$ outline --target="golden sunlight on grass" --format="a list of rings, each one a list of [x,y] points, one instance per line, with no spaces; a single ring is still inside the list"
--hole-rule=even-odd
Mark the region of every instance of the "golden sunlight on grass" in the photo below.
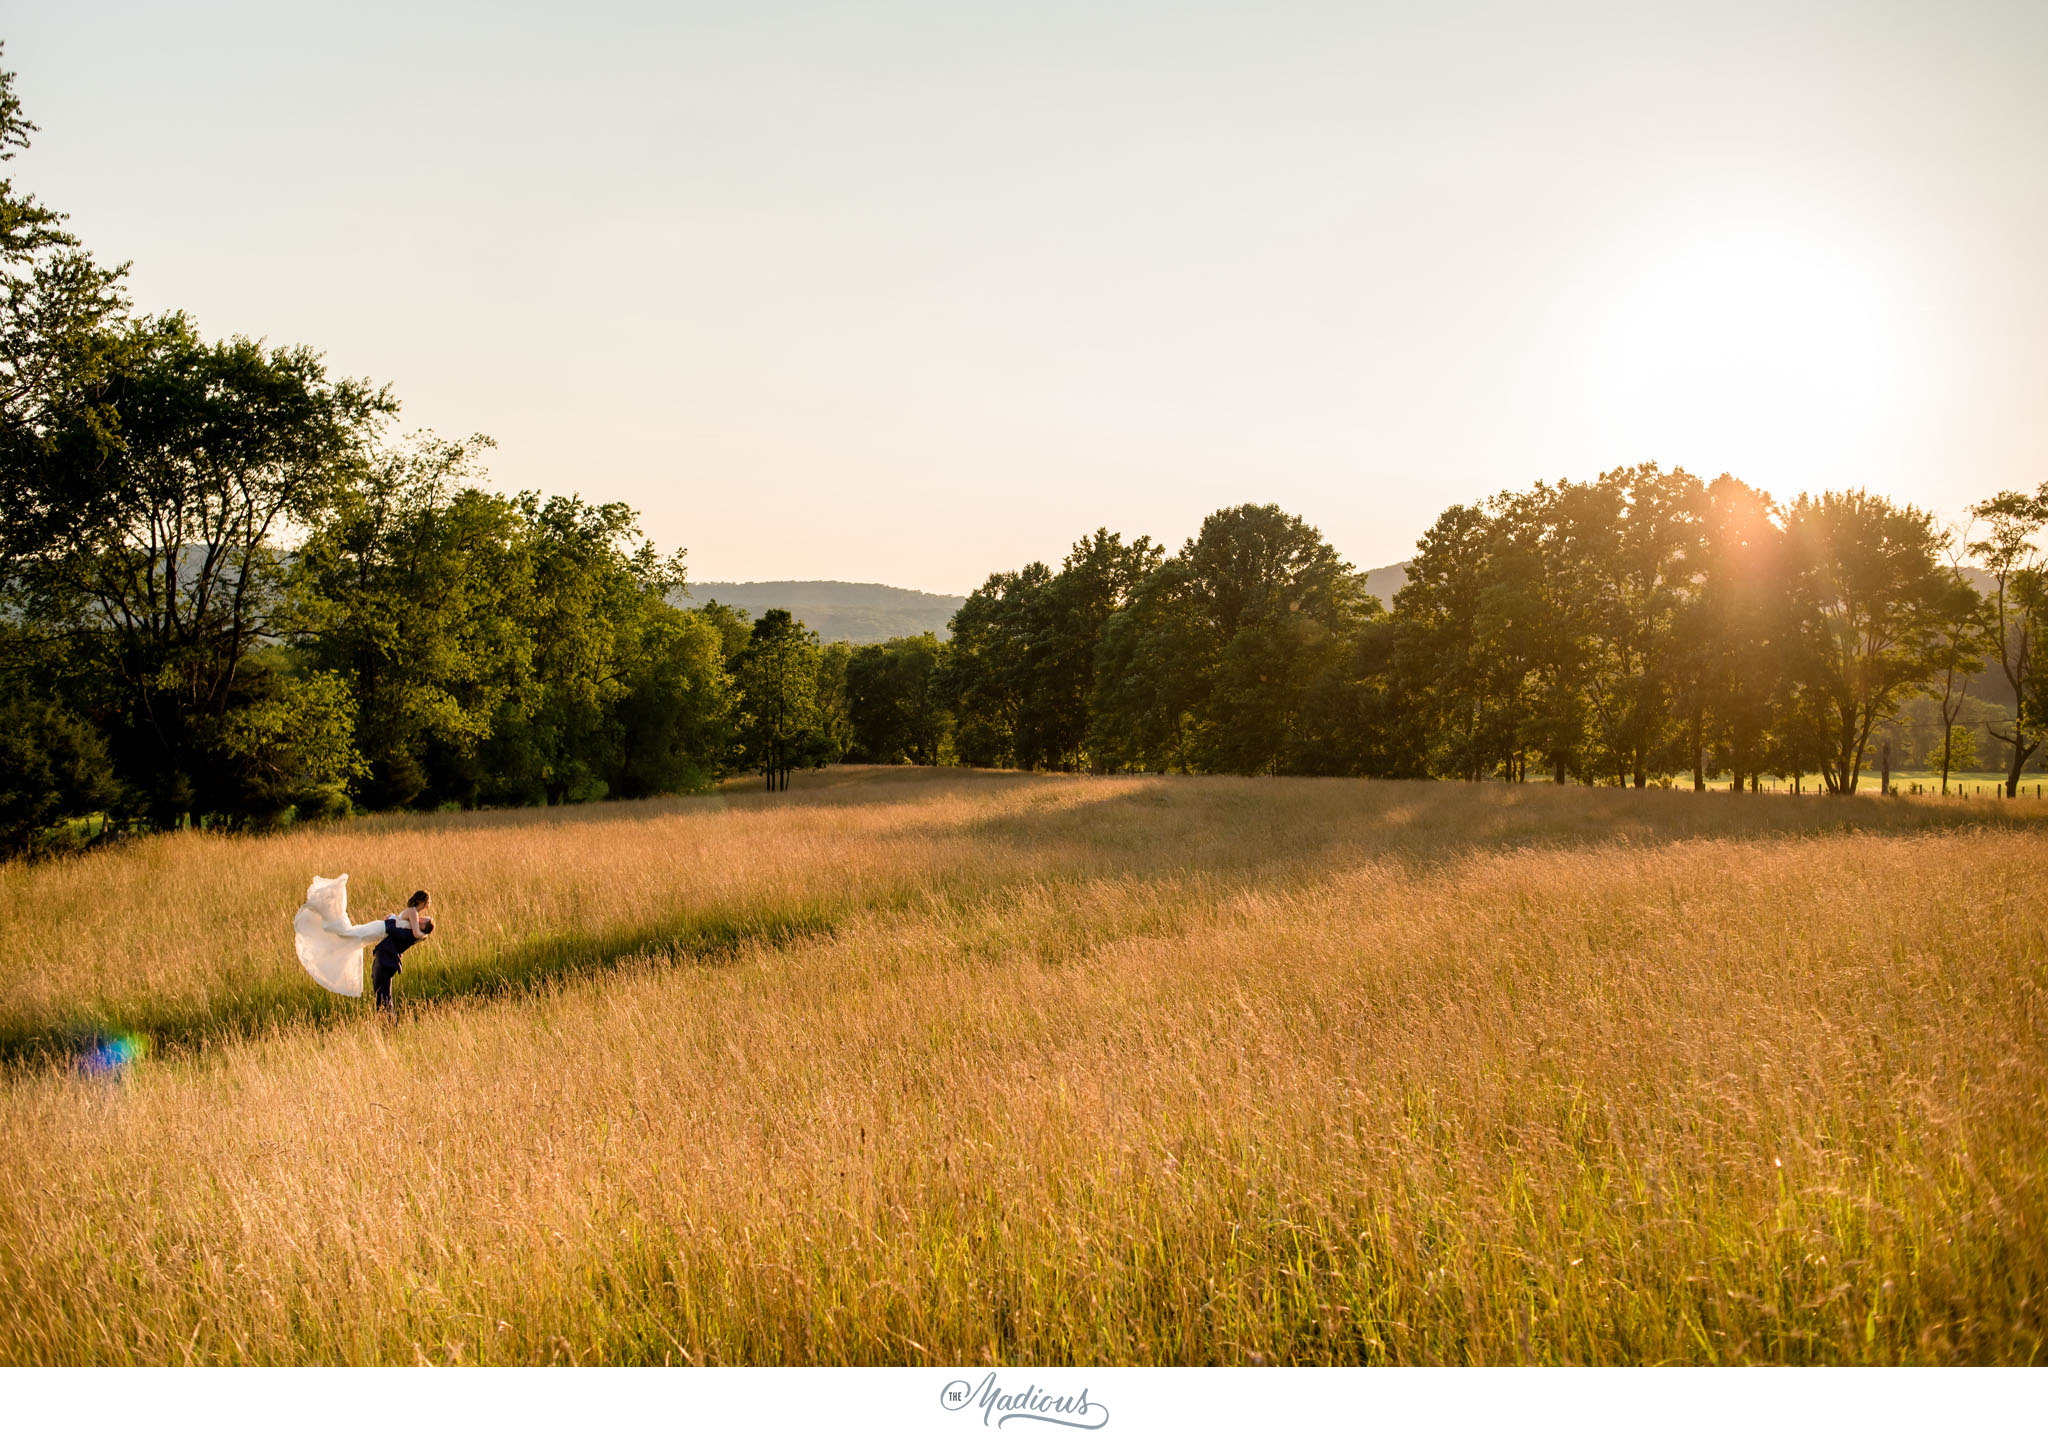
[[[2048,827],[2012,806],[1487,786],[1012,777],[835,772],[777,799],[732,797],[558,813],[378,821],[267,840],[168,838],[94,860],[0,872],[8,919],[64,918],[65,940],[7,954],[12,1064],[0,1097],[0,1352],[10,1361],[1444,1362],[2039,1361],[2048,1353],[2048,1019],[2043,1002]],[[387,1031],[349,1002],[300,994],[285,923],[309,876],[345,868],[385,900],[428,884],[447,925],[399,982],[407,1020]],[[62,1040],[115,1017],[160,1031],[159,1051],[116,1078],[79,1076]]]

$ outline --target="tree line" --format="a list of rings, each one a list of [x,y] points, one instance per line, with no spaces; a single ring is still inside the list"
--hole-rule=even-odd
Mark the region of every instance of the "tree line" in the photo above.
[[[1958,544],[1925,512],[1861,490],[1801,496],[1787,506],[1727,475],[1708,481],[1650,463],[1450,507],[1423,536],[1390,611],[1364,592],[1362,578],[1304,520],[1267,505],[1215,512],[1175,555],[1101,531],[1077,544],[1058,573],[1041,564],[989,577],[957,614],[940,684],[954,699],[954,751],[969,763],[1069,769],[1567,781],[1641,786],[1679,774],[1701,790],[1712,776],[1755,790],[1766,776],[1853,794],[1880,751],[1895,744],[1949,773],[1960,753],[1996,749],[2011,794],[2048,731],[2048,675],[2038,660],[2048,612],[2040,538],[2048,531],[2048,489],[2002,492],[1974,506],[1972,531]],[[1942,728],[1938,748],[1904,723],[1907,711]]]
[[[481,478],[489,441],[401,432],[390,390],[332,374],[312,349],[204,338],[187,314],[133,314],[120,268],[103,265],[3,168],[33,132],[0,73],[0,853],[193,824],[245,829],[369,810],[559,803],[689,790],[741,770],[782,789],[791,770],[843,760],[1099,771],[1172,771],[1646,783],[1678,772],[1752,782],[1769,773],[1849,793],[1906,709],[1937,716],[1947,760],[1981,735],[2016,781],[2048,728],[2040,643],[2048,608],[2040,550],[2048,488],[1987,498],[1960,552],[1927,514],[1861,491],[1800,498],[1784,508],[1745,484],[1644,465],[1450,508],[1425,535],[1390,611],[1310,524],[1268,505],[1215,512],[1177,552],[1098,529],[1059,562],[990,575],[938,635],[827,645],[787,612],[681,607],[685,554],[655,549],[626,505],[491,491]],[[1959,573],[1965,557],[1988,573],[1982,593]]]

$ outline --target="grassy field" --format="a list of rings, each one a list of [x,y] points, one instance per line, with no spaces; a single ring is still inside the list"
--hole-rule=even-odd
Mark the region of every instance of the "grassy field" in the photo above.
[[[1987,799],[2003,798],[2006,775],[2001,771],[1991,772],[1950,772],[1949,792],[1950,798]],[[1894,771],[1893,781],[1902,791],[1937,796],[1942,792],[1940,771]],[[2017,799],[2038,800],[2048,799],[2048,775],[2030,770],[2021,776]],[[1875,790],[1875,778],[1866,777],[1867,788]]]
[[[2004,799],[2005,773],[2001,771],[1951,771],[1947,795],[1951,799]],[[1915,794],[1937,797],[1942,794],[1939,770],[1895,770],[1891,779],[1901,794]],[[2029,771],[2022,776],[2017,798],[2031,801],[2048,799],[2048,775]],[[1792,783],[1781,777],[1762,777],[1759,794],[1793,794]],[[1864,770],[1859,777],[1859,794],[1879,795],[1882,780],[1875,770]],[[1809,775],[1804,778],[1799,793],[1810,796],[1823,793],[1819,776]],[[1669,786],[1690,789],[1691,776],[1684,772],[1662,778]],[[1709,789],[1727,792],[1727,778],[1719,775],[1709,781]]]
[[[18,935],[0,956],[0,1356],[11,1362],[2042,1362],[2048,1351],[2048,803],[1769,797],[1571,788],[841,771],[799,778],[790,790],[547,812],[379,819],[261,839],[180,834],[83,859],[0,870],[0,912]],[[359,919],[427,885],[444,924],[402,975],[396,1030],[304,979],[287,925],[311,875],[351,871]],[[91,1048],[141,1056],[95,1073]]]

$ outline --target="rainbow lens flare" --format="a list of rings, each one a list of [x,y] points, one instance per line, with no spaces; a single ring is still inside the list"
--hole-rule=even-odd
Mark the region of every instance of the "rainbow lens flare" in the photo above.
[[[81,1073],[95,1075],[117,1074],[147,1055],[150,1043],[148,1036],[140,1034],[99,1035],[78,1058]]]

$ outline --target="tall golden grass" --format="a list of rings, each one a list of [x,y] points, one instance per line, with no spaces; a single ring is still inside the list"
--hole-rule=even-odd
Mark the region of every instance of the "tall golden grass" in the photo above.
[[[58,928],[5,954],[13,1058],[0,1089],[0,1356],[26,1362],[2038,1362],[2048,1355],[2048,831],[2029,806],[1517,787],[872,773],[818,776],[789,792],[541,814],[383,820],[256,841],[181,835],[86,861],[0,871],[0,905],[13,929]],[[445,924],[399,980],[407,1018],[390,1030],[347,1001],[304,1002],[285,924],[310,874],[350,869],[364,910],[429,885]],[[78,1073],[63,1041],[118,1017],[160,1030],[157,1052],[113,1078]]]

